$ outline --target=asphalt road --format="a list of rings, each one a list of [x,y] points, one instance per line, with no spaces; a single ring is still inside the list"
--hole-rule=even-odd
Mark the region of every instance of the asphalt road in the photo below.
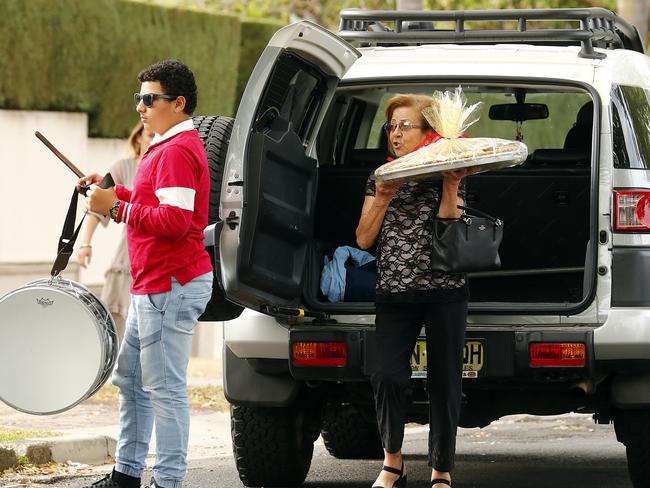
[[[566,415],[546,418],[525,416],[507,417],[483,429],[461,429],[458,436],[457,459],[454,481],[454,488],[551,488],[591,488],[595,487],[632,488],[627,476],[624,446],[616,442],[612,426],[595,425],[588,416]],[[316,445],[311,469],[304,486],[310,488],[370,488],[381,465],[379,461],[338,460],[330,456],[320,441]],[[210,459],[195,459],[191,461],[186,484],[186,488],[211,487],[242,487],[231,456]],[[427,429],[422,426],[410,426],[407,430],[404,452],[409,474],[409,486],[425,488],[430,474],[426,461]],[[47,483],[48,487],[78,488],[90,484],[88,478]]]

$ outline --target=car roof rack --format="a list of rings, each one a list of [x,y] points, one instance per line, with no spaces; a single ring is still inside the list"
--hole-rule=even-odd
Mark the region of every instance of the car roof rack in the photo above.
[[[347,41],[368,45],[440,44],[445,43],[470,44],[520,43],[550,45],[581,45],[580,57],[596,59],[606,58],[606,54],[594,51],[594,47],[609,49],[627,49],[645,53],[645,48],[636,28],[611,11],[603,8],[550,8],[543,9],[464,10],[452,11],[402,11],[345,9],[340,12],[341,23],[338,35]],[[492,30],[482,29],[465,29],[465,22],[478,21],[517,21],[517,29]],[[541,28],[528,29],[528,21],[580,21],[580,27],[563,29]],[[455,22],[455,29],[436,29],[434,22]],[[385,22],[393,22],[392,30]]]

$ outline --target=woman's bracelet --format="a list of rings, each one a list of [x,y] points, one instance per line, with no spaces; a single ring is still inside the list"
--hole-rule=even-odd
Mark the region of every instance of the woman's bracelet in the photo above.
[[[92,245],[88,243],[84,243],[80,245],[79,248],[92,248]]]

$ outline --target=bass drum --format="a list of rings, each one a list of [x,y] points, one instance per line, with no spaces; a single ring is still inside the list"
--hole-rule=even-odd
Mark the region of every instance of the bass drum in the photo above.
[[[108,379],[115,363],[118,348],[115,324],[107,308],[91,291],[81,284],[58,277],[35,281],[9,293],[0,299],[0,399],[8,405],[22,412],[39,415],[56,414],[72,408],[95,393]]]

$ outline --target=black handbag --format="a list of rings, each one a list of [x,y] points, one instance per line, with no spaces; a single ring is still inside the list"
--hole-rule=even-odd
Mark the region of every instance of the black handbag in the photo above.
[[[449,273],[460,273],[492,270],[500,268],[501,264],[498,252],[503,235],[503,221],[475,209],[458,205],[458,208],[464,212],[459,219],[453,219],[433,217],[433,239],[430,260],[431,269]]]

